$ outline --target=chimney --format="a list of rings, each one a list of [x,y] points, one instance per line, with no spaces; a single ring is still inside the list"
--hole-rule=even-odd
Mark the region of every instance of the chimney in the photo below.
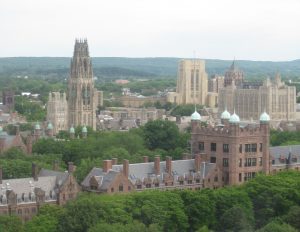
[[[54,161],[53,162],[53,169],[54,171],[58,171],[59,165],[58,161],[56,160]]]
[[[201,157],[200,154],[195,154],[195,172],[199,172],[200,170],[201,161]]]
[[[34,181],[38,181],[38,168],[36,164],[34,163],[32,163],[32,179],[33,177]]]
[[[154,167],[155,175],[160,175],[160,157],[158,156],[156,156],[154,162]]]
[[[124,160],[123,163],[123,173],[126,178],[128,178],[129,172],[129,160]]]
[[[168,156],[166,158],[166,170],[169,175],[173,174],[172,173],[172,157]]]
[[[75,170],[75,166],[74,166],[73,162],[68,162],[68,173],[70,174],[74,172]]]
[[[111,169],[112,169],[112,160],[103,160],[103,172],[107,172],[106,173]]]
[[[112,161],[112,165],[117,165],[118,163],[118,159],[117,158],[113,158]]]
[[[144,163],[148,163],[149,161],[148,156],[143,156],[143,161]]]
[[[32,136],[30,135],[28,135],[26,141],[27,152],[28,154],[32,154]]]
[[[3,174],[3,169],[1,165],[0,167],[0,184],[2,184]]]

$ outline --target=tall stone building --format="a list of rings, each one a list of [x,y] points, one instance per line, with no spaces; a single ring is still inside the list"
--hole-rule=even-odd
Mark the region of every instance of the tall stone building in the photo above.
[[[68,116],[68,106],[65,93],[55,92],[50,92],[49,94],[49,98],[47,106],[47,121],[52,123],[53,127],[53,133],[55,134],[62,130],[63,131],[68,129],[68,120],[67,122]]]
[[[224,76],[214,75],[208,80],[208,92],[218,93],[220,89],[224,87]]]
[[[244,80],[244,74],[236,65],[234,60],[232,64],[230,67],[225,73],[224,85],[227,86],[233,85],[232,84],[233,81],[238,87]]]
[[[219,91],[218,103],[218,107],[219,113],[223,112],[226,109],[232,112],[235,110],[243,120],[250,120],[258,118],[261,112],[265,111],[268,112],[272,120],[285,121],[292,121],[296,120],[296,88],[293,86],[287,86],[282,82],[279,74],[277,74],[274,80],[267,79],[260,87],[256,85],[250,88],[247,84],[247,87],[243,87],[243,85],[237,86],[233,81],[231,85],[224,88]]]
[[[71,61],[71,65],[70,76],[68,80],[68,90],[67,94],[68,102],[68,121],[69,127],[73,126],[75,127],[81,125],[89,126],[96,130],[96,111],[98,104],[98,93],[94,86],[93,73],[91,59],[89,55],[89,52],[87,40],[76,40],[75,44],[73,57]]]
[[[176,92],[170,92],[167,97],[169,102],[180,104],[196,104],[205,105],[207,101],[208,87],[208,81],[207,74],[205,70],[205,61],[199,60],[193,59],[195,60],[181,60],[178,66],[178,75]]]

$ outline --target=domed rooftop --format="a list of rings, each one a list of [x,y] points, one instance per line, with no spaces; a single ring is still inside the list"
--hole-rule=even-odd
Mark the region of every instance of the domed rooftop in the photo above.
[[[195,112],[191,115],[191,120],[196,121],[200,121],[201,120],[201,116],[196,110],[195,108]]]
[[[235,112],[234,110],[234,112],[230,117],[229,122],[235,124],[235,123],[239,123],[240,122],[240,118],[239,117]]]
[[[260,116],[260,122],[269,122],[270,120],[270,116],[265,112],[263,112]]]
[[[83,126],[82,131],[82,133],[87,133],[87,129],[86,126]]]
[[[41,129],[39,123],[37,122],[35,126],[35,130],[40,130]]]
[[[231,116],[229,112],[228,112],[226,108],[225,107],[225,111],[221,114],[221,119],[224,119],[229,120]]]
[[[70,133],[75,134],[75,130],[73,126],[72,125],[69,131]]]
[[[49,130],[53,130],[53,126],[51,122],[49,122],[47,128]]]

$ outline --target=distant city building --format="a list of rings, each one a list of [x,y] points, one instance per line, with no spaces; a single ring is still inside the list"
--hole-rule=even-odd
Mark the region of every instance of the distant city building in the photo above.
[[[242,120],[252,120],[258,118],[261,112],[265,111],[269,113],[272,120],[281,120],[292,121],[296,120],[296,90],[295,86],[287,86],[282,82],[279,74],[276,74],[275,80],[271,81],[268,79],[262,83],[264,84],[260,86],[256,84],[252,86],[252,88],[250,84],[244,85],[248,87],[243,89],[243,84],[236,86],[234,82],[230,85],[220,90],[218,100],[219,113],[223,112],[226,109],[232,112],[235,111],[240,116]]]
[[[197,104],[204,105],[207,103],[208,81],[207,74],[205,70],[205,60],[199,60],[193,59],[195,60],[181,60],[178,66],[177,83],[176,92],[172,92],[168,93],[168,101],[173,103],[182,104]]]
[[[224,76],[214,75],[208,80],[208,92],[211,92],[218,93],[220,89],[224,87]]]
[[[238,87],[244,80],[244,74],[236,65],[234,60],[233,62],[229,69],[225,72],[224,85],[225,87],[228,86],[232,85],[233,81]]]
[[[28,178],[11,179],[3,180],[2,177],[2,168],[0,168],[0,215],[18,215],[24,222],[29,220],[38,213],[40,207],[45,204],[51,204],[64,205],[69,200],[75,199],[81,188],[77,183],[73,175],[74,167],[73,163],[69,163],[68,172],[61,172],[57,170],[57,166],[54,164],[54,170],[41,169],[40,172],[35,164],[32,165],[32,177]]]
[[[70,74],[68,81],[68,87],[66,96],[67,100],[67,109],[65,106],[65,94],[58,96],[58,93],[54,93],[54,97],[49,98],[47,116],[47,120],[53,124],[54,128],[54,133],[58,133],[58,131],[62,129],[67,130],[68,128],[80,126],[88,126],[96,130],[96,123],[97,119],[96,114],[98,107],[103,105],[103,92],[94,88],[94,82],[91,58],[90,59],[87,40],[76,40],[75,43],[73,57],[71,61]],[[60,116],[55,114],[60,111]],[[56,112],[52,110],[56,108]]]
[[[68,130],[68,106],[67,102],[66,95],[65,93],[55,92],[50,92],[47,107],[47,121],[52,123],[53,127],[53,133],[56,134],[60,131],[63,131]]]

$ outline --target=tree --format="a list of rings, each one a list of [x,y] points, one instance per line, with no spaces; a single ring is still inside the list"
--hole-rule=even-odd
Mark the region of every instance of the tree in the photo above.
[[[220,220],[220,226],[218,227],[222,228],[222,231],[238,232],[242,231],[246,232],[254,230],[253,229],[252,225],[254,221],[250,221],[245,212],[244,209],[236,205],[231,208],[225,212],[222,216]]]
[[[152,150],[157,149],[157,148],[167,150],[171,150],[177,147],[180,140],[179,138],[180,136],[179,130],[175,123],[173,122],[161,120],[153,120],[155,121],[150,121],[146,123],[143,127],[143,132],[145,141],[148,148]]]
[[[296,229],[300,231],[300,206],[294,205],[296,206],[292,206],[289,210],[288,214],[283,217],[284,221],[295,228]]]
[[[23,230],[23,226],[21,221],[19,217],[15,216],[11,216],[1,215],[0,218],[0,231],[11,232],[22,232]]]
[[[297,232],[297,230],[291,226],[285,223],[281,223],[277,221],[272,221],[262,228],[256,231],[257,232]]]

